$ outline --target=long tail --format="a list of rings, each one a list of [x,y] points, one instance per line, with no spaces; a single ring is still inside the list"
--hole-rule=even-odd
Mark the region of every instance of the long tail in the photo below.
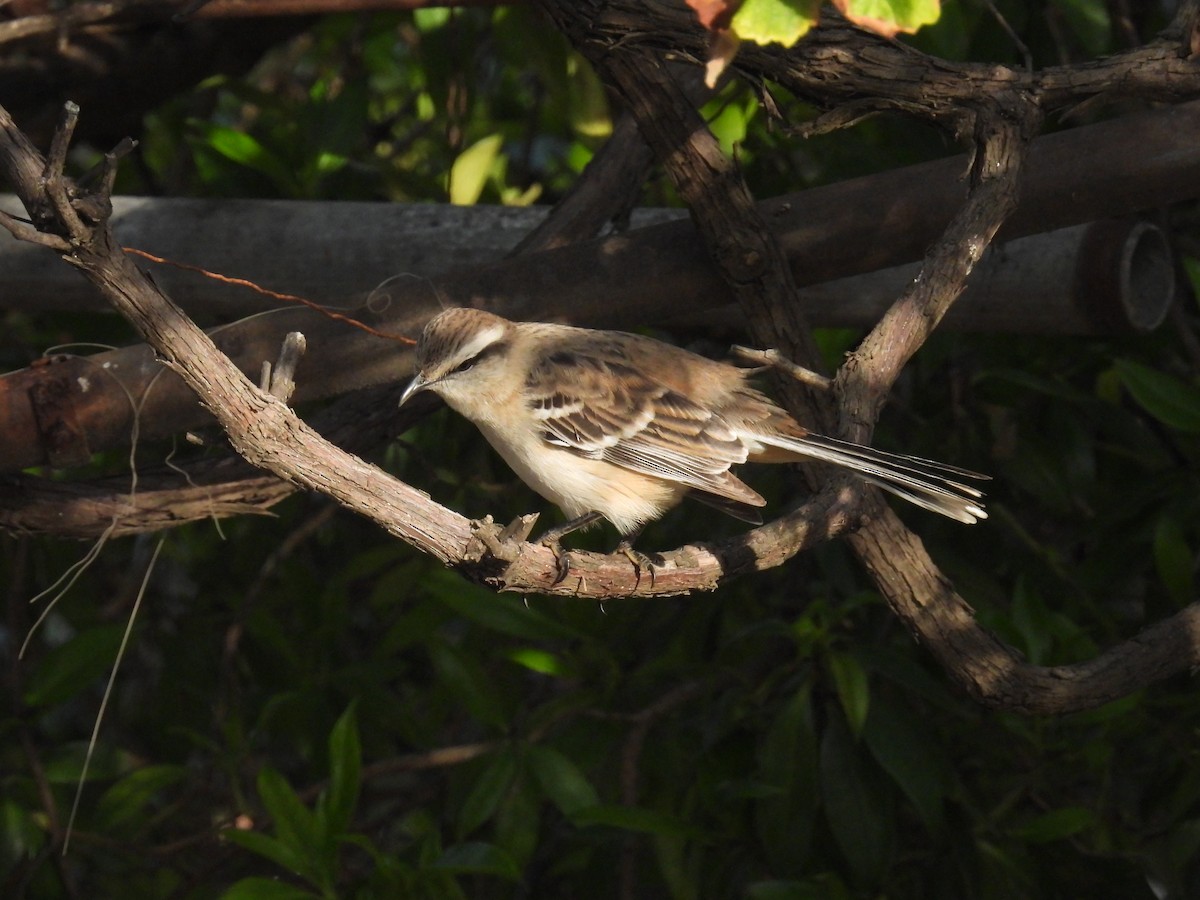
[[[983,492],[959,480],[989,480],[989,476],[922,458],[888,453],[866,446],[809,433],[801,439],[775,435],[755,435],[760,443],[855,470],[864,479],[918,506],[967,524],[973,524],[988,517],[982,504]]]

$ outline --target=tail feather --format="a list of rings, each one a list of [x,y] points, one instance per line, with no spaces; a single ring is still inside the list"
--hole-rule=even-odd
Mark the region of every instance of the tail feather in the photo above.
[[[847,468],[857,472],[863,479],[921,507],[967,524],[973,524],[988,517],[982,503],[983,492],[967,484],[963,480],[988,480],[990,476],[918,457],[887,453],[870,447],[813,434],[798,439],[775,434],[754,436],[760,443]]]

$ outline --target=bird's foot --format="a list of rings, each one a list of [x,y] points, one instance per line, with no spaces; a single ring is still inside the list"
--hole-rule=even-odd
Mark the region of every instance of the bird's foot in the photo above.
[[[535,542],[546,547],[555,555],[556,575],[554,586],[562,583],[569,575],[571,563],[570,552],[563,547],[558,536],[550,533],[542,537]]]
[[[613,552],[624,555],[630,561],[634,568],[639,582],[643,571],[649,574],[652,587],[654,583],[656,565],[653,560],[645,554],[633,548],[632,543],[632,537],[621,540]]]
[[[557,577],[554,584],[559,584],[567,578],[570,568],[570,553],[561,546],[561,539],[567,535],[589,525],[601,518],[601,514],[594,512],[589,512],[547,531],[534,542],[549,548],[555,554]]]

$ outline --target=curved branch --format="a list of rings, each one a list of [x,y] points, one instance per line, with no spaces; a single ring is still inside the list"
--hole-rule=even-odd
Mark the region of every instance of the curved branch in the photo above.
[[[115,245],[101,216],[88,220],[89,231],[67,257],[86,272],[215,412],[240,452],[250,460],[306,487],[327,493],[442,560],[463,560],[468,573],[501,587],[561,594],[662,594],[714,587],[721,577],[778,563],[784,554],[852,527],[862,498],[833,484],[791,516],[740,540],[713,547],[686,547],[667,556],[667,565],[642,585],[627,562],[617,565],[597,554],[577,553],[570,584],[555,584],[552,553],[526,544],[512,548],[512,564],[501,571],[474,540],[479,529],[410,488],[325,443],[276,400],[253,388],[164,296],[159,295]],[[895,609],[948,665],[961,666],[966,686],[986,702],[1017,709],[1063,710],[1103,701],[1122,685],[1110,677],[1137,656],[1144,678],[1158,678],[1195,659],[1195,613],[1188,607],[1176,642],[1162,640],[1166,622],[1087,665],[1048,669],[1021,665],[1015,654],[974,625],[970,611],[929,561],[918,558],[919,542],[869,493],[865,500],[870,522],[851,539]],[[933,255],[950,267],[941,279],[950,286],[941,294],[911,299],[912,313],[900,307],[888,327],[905,333],[901,349],[878,369],[885,381],[929,329],[917,319],[939,316],[971,265],[947,253]],[[32,209],[85,212],[72,205],[64,181],[49,183],[56,196],[12,173],[41,171],[45,164],[11,137],[16,130],[0,109],[0,158]],[[896,47],[833,24],[829,42],[841,41],[842,56],[823,72],[834,76],[877,61],[873,53],[892,53]],[[937,66],[948,84],[965,77],[977,79],[960,90],[1035,93],[1002,68]],[[1163,54],[1162,77],[1148,89],[1164,96],[1200,88],[1195,62],[1184,58],[1176,44],[1173,56]],[[775,280],[772,288],[788,294],[787,279],[769,272],[778,264],[768,243],[761,258],[730,256],[736,281]],[[972,118],[931,107],[925,113],[961,125],[995,125],[988,117]],[[986,240],[993,232],[986,216],[973,223],[969,209],[957,219]],[[864,397],[877,396],[878,383],[857,385],[847,371],[846,394],[862,389]],[[1062,94],[1073,102],[1098,93],[1096,84]],[[1000,143],[1021,139],[1022,128],[1001,128]],[[641,17],[657,2],[638,2],[635,12]],[[871,402],[863,402],[862,421],[871,421]],[[1053,692],[1059,682],[1074,682],[1072,691]],[[981,179],[973,197],[986,197],[988,188]],[[838,102],[835,89],[828,91],[825,104]],[[714,178],[722,179],[720,161],[715,159]],[[865,50],[856,61],[846,48]],[[942,633],[949,630],[962,638],[954,642]],[[647,31],[644,16],[634,30]]]
[[[1025,94],[1015,92],[994,98],[972,115],[975,145],[969,193],[964,204],[929,251],[919,275],[842,365],[836,381],[843,402],[840,434],[859,441],[867,440],[889,391],[902,370],[964,290],[968,276],[1017,204],[1020,178],[1029,144],[1043,122],[1039,108]]]
[[[919,539],[905,528],[893,512],[882,507],[866,527],[847,538],[883,592],[891,609],[958,685],[977,701],[989,707],[1027,714],[1060,714],[1093,708],[1132,693],[1165,678],[1192,670],[1200,664],[1200,602],[1194,602],[1169,618],[1143,629],[1139,634],[1086,661],[1070,665],[1038,666],[1024,661],[1018,652],[976,622],[972,608],[937,570]]]
[[[249,462],[297,485],[327,494],[347,508],[366,516],[392,534],[473,578],[500,589],[605,599],[615,596],[655,596],[713,589],[725,575],[765,567],[758,551],[764,535],[737,539],[718,545],[685,547],[664,556],[662,564],[648,578],[623,555],[572,552],[571,577],[560,580],[555,554],[545,546],[530,544],[496,545],[497,529],[490,522],[474,523],[436,503],[426,495],[325,440],[277,398],[255,387],[190,319],[137,268],[113,238],[105,217],[73,216],[86,232],[78,234],[65,258],[80,269],[115,308],[132,323],[169,368],[178,373],[220,423],[237,452]],[[0,164],[29,209],[103,209],[105,197],[70,198],[77,188],[59,172],[49,179],[21,176],[25,172],[41,173],[46,163],[27,142],[5,142],[6,135],[19,133],[5,110],[0,106]],[[795,546],[807,546],[834,533],[809,527],[791,538]],[[839,531],[849,523],[847,519],[827,516]],[[66,223],[48,221],[50,230],[66,231]],[[489,544],[501,552],[488,553]]]
[[[223,426],[235,448],[249,462],[303,486],[329,494],[347,506],[373,518],[391,533],[447,562],[461,559],[472,534],[467,520],[433,502],[429,497],[324,440],[277,398],[255,387],[192,321],[136,267],[112,236],[106,215],[79,214],[81,210],[104,210],[108,197],[84,195],[58,170],[46,178],[29,175],[44,170],[45,162],[29,143],[10,138],[19,133],[5,110],[0,107],[0,163],[29,210],[59,210],[69,222],[56,221],[57,231],[72,231],[72,250],[63,257],[78,267],[196,393]]]
[[[1029,713],[1064,712],[1098,705],[1194,665],[1200,657],[1200,603],[1088,662],[1071,666],[1041,667],[1022,662],[1016,651],[979,626],[970,609],[925,552],[921,542],[875,494],[865,499],[867,521],[847,538],[892,608],[956,681],[983,704]],[[977,84],[971,103],[937,113],[972,131],[975,149],[968,198],[929,253],[921,277],[891,308],[839,372],[844,433],[863,440],[897,376],[964,288],[969,273],[1016,204],[1019,177],[1029,143],[1043,121],[1034,94],[1009,88],[979,92]],[[712,150],[711,136],[690,110],[685,110],[646,57],[630,49],[598,51],[590,46],[593,61],[622,92],[687,202],[716,259],[753,319],[762,303],[776,308],[789,297],[790,281],[762,237],[767,232],[742,197],[749,196],[729,162]],[[579,46],[588,25],[574,5],[561,0],[543,0],[548,10]],[[829,497],[833,488],[827,487],[818,498]]]
[[[835,12],[825,8],[820,24],[794,46],[743,44],[731,66],[750,81],[776,81],[798,97],[824,110],[852,103],[859,112],[899,110],[954,127],[961,109],[974,107],[981,95],[1015,91],[1035,96],[1046,113],[1069,109],[1092,98],[1176,101],[1196,96],[1200,88],[1200,62],[1194,49],[1198,3],[1192,0],[1181,5],[1174,22],[1157,40],[1142,47],[1083,64],[1051,67],[1033,73],[998,64],[958,62],[931,58],[905,44],[853,26]],[[576,6],[589,23],[587,40],[597,55],[633,47],[703,66],[709,52],[710,34],[700,26],[691,8],[670,0],[579,0]]]

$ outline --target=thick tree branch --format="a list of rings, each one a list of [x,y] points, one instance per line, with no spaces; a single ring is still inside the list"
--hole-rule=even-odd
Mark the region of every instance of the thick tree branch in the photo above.
[[[165,363],[183,377],[222,425],[238,452],[251,462],[306,487],[328,493],[351,508],[371,516],[392,533],[446,561],[460,559],[471,534],[467,521],[432,502],[429,498],[320,438],[279,400],[254,386],[192,321],[140,272],[114,241],[106,219],[80,215],[78,209],[103,209],[107,196],[70,198],[75,189],[59,170],[40,177],[47,164],[30,146],[11,136],[20,134],[6,112],[0,107],[1,163],[29,210],[54,209],[67,221],[56,221],[43,228],[67,237],[73,248],[63,257],[78,267],[161,355]]]
[[[1194,603],[1085,662],[1055,666],[1037,666],[1026,662],[1016,650],[979,625],[969,604],[956,592],[929,557],[921,541],[901,524],[891,509],[880,509],[867,526],[848,538],[876,581],[893,611],[959,686],[977,701],[991,707],[1028,714],[1060,714],[1092,708],[1130,694],[1173,675],[1189,672],[1200,666],[1200,603]]]
[[[536,227],[530,230],[514,249],[513,256],[572,244],[593,237],[611,220],[628,216],[653,163],[653,156],[642,138],[632,117],[625,115],[617,118],[611,136],[588,164],[582,175],[554,207],[548,217]]]
[[[879,111],[902,111],[954,127],[961,109],[971,107],[978,96],[1013,91],[1036,96],[1045,114],[1070,109],[1092,98],[1177,101],[1196,96],[1200,85],[1200,65],[1192,48],[1197,2],[1190,0],[1181,6],[1174,22],[1159,39],[1144,46],[1092,62],[1028,72],[1001,65],[933,60],[907,45],[855,27],[827,8],[822,11],[822,22],[793,47],[742,45],[732,67],[749,80],[778,82],[799,98],[823,109],[842,108],[834,122],[847,121],[846,105],[852,118]],[[671,0],[581,0],[575,5],[590,24],[585,40],[599,53],[636,48],[703,66],[708,54],[710,35],[700,26],[692,10]]]
[[[709,547],[686,547],[666,555],[651,577],[647,577],[624,556],[573,552],[570,578],[560,579],[555,555],[546,547],[527,543],[495,545],[499,530],[488,522],[476,527],[461,516],[431,501],[429,497],[324,440],[279,400],[255,387],[187,316],[138,270],[114,240],[105,217],[91,214],[104,208],[107,198],[80,194],[60,172],[49,179],[20,177],[22,172],[43,172],[45,161],[25,143],[4,141],[4,134],[18,133],[6,112],[0,107],[0,161],[18,159],[4,171],[29,209],[58,209],[68,221],[48,220],[44,231],[73,234],[65,259],[83,272],[122,315],[130,321],[173,371],[179,374],[221,424],[237,452],[253,464],[304,487],[327,494],[346,507],[369,518],[395,536],[478,579],[503,589],[598,598],[637,595],[666,595],[713,588],[726,572],[761,568],[750,542],[740,539]],[[813,529],[802,538],[810,542],[824,537]]]
[[[894,611],[962,686],[983,703],[1024,712],[1061,712],[1092,707],[1194,664],[1200,657],[1200,603],[1090,662],[1074,666],[1049,668],[1026,665],[1015,651],[984,630],[922,548],[919,540],[873,495],[863,527],[848,538]],[[844,432],[865,439],[896,376],[962,291],[971,270],[1016,204],[1019,175],[1028,145],[1041,123],[1041,109],[1032,94],[998,84],[993,91],[975,87],[971,102],[948,108],[915,104],[915,109],[972,134],[975,154],[968,200],[928,255],[922,276],[893,306],[839,373]],[[623,94],[694,215],[711,251],[752,318],[766,305],[787,303],[791,283],[771,250],[767,229],[748,211],[753,209],[728,162],[712,155],[710,135],[656,73],[652,59],[633,49],[593,45],[588,14],[561,0],[543,0],[549,13]],[[1175,634],[1173,642],[1156,644],[1158,636]],[[767,335],[764,344],[789,347]]]
[[[613,568],[607,557],[578,553],[571,584],[552,586],[553,566],[548,554],[526,544],[512,549],[513,563],[500,575],[492,570],[475,570],[477,576],[512,589],[603,596],[621,593],[661,594],[714,586],[722,576],[776,564],[797,546],[804,546],[844,529],[849,523],[850,493],[825,491],[792,518],[822,522],[824,527],[771,526],[786,531],[786,541],[768,527],[741,540],[717,547],[687,547],[666,556],[664,568],[655,573],[654,584],[638,584],[635,575]],[[231,433],[240,432],[239,449],[252,458],[310,487],[326,491],[377,520],[379,497],[373,501],[351,496],[355,487],[304,469],[309,436],[298,429],[286,409],[280,410],[240,384],[213,386],[203,372],[191,372],[189,382],[211,404],[234,400],[235,411],[222,410],[221,419]],[[94,216],[86,224],[93,230],[71,257],[76,264],[92,269],[92,276],[112,294],[130,294],[115,301],[136,316],[146,316],[140,287],[130,291],[128,277],[137,274],[131,265],[110,262],[105,255],[112,247]],[[463,519],[452,517],[441,527],[435,514],[429,521],[438,534],[410,533],[404,538],[427,547],[453,533],[463,540],[460,551],[448,551],[451,559],[464,552],[471,539]],[[196,337],[170,315],[162,329],[148,328],[147,335],[156,343],[185,337],[178,346],[190,348],[180,358],[169,357],[172,365],[181,368],[196,350],[187,343]],[[55,193],[58,214],[68,219],[75,207],[64,203],[65,189]],[[46,198],[34,190],[29,198],[48,224]],[[960,127],[971,119],[957,115],[941,119]],[[279,440],[282,446],[263,451],[263,437]],[[1186,91],[1192,73],[1186,70],[1179,73]],[[755,261],[743,259],[740,263],[753,269]],[[885,515],[872,508],[871,519]],[[323,462],[341,465],[341,457]],[[486,554],[474,550],[485,565]],[[385,524],[395,534],[404,530]],[[418,504],[418,511],[424,515],[426,507]]]
[[[387,310],[359,311],[361,319],[390,333],[415,334],[439,297],[448,305],[483,305],[511,318],[547,319],[568,311],[576,324],[615,328],[660,321],[734,301],[688,222],[670,223],[487,266],[463,268],[430,278],[391,278],[410,264],[376,236],[420,228],[411,212],[382,205],[348,204],[329,207],[305,203],[218,204],[177,200],[165,205],[133,204],[127,242],[338,305],[358,302],[386,279]],[[1200,102],[1127,116],[1038,138],[1031,149],[1018,209],[1001,230],[1006,237],[1167,204],[1200,193]],[[797,283],[804,284],[922,257],[964,201],[965,157],[955,157],[787,195],[759,204],[785,248]],[[144,403],[143,436],[162,436],[205,424],[206,417],[183,382],[154,363],[154,353],[145,345],[13,373],[0,381],[0,471],[61,461],[30,403],[30,390],[42,383],[69,411],[94,451],[121,445],[132,428],[128,395]],[[248,372],[275,353],[284,332],[300,329],[311,340],[297,397],[302,400],[402,378],[411,366],[394,345],[297,308],[228,325],[213,339]],[[0,246],[0,266],[15,279],[14,290],[67,295],[90,287],[40,248]],[[173,297],[196,296],[198,277],[163,268],[154,275]],[[480,219],[494,231],[510,220],[491,210],[472,220],[445,215],[446,229],[465,229]],[[344,262],[319,267],[295,261],[330,258]],[[330,231],[300,227],[300,221],[323,221]],[[836,325],[869,321],[862,315],[850,320],[837,311]],[[289,244],[288,254],[273,252],[282,240]],[[258,216],[247,225],[236,220],[246,213]],[[228,240],[249,230],[254,239]]]
[[[975,151],[970,190],[965,202],[928,254],[921,272],[844,364],[838,374],[838,390],[843,400],[840,433],[854,440],[866,441],[895,380],[965,288],[967,278],[1017,204],[1022,168],[1029,144],[1041,123],[1040,110],[1023,93],[1017,92],[983,96],[992,103],[976,103],[977,110],[972,113]]]

